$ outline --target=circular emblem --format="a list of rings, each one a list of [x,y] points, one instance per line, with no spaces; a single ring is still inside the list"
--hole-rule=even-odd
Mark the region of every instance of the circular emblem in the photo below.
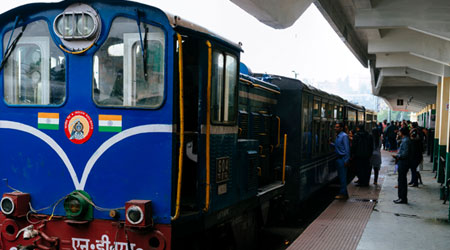
[[[75,111],[68,115],[65,121],[64,127],[66,135],[70,141],[76,144],[81,144],[87,141],[91,136],[93,132],[93,122],[90,116],[86,113],[82,111]]]

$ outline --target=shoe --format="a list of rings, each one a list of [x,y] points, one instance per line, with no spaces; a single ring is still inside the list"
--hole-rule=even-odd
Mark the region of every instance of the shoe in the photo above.
[[[407,204],[408,203],[407,200],[399,199],[392,201],[397,204]]]
[[[375,185],[378,185],[378,183],[376,182],[372,183]]]
[[[342,200],[347,200],[349,198],[348,195],[338,194],[340,195],[335,196],[335,199]]]
[[[394,188],[398,188],[398,185],[395,185]]]
[[[410,185],[410,187],[419,187],[419,185],[417,184],[413,185]]]

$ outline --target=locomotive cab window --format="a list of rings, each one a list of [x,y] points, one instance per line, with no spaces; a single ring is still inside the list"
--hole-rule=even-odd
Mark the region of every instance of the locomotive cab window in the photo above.
[[[13,31],[8,31],[3,37],[3,50],[7,51],[9,46],[12,50],[4,68],[4,98],[6,103],[12,105],[59,105],[64,102],[66,94],[65,65],[65,58],[62,52],[56,46],[53,42],[48,29],[48,25],[43,19],[35,22],[28,24],[22,34],[22,27],[17,28]],[[16,45],[13,49],[10,45],[17,41]]]
[[[211,94],[211,118],[214,123],[233,124],[236,120],[237,107],[236,106],[238,64],[237,59],[235,56],[218,51],[214,51],[212,61],[212,71]]]
[[[95,103],[100,106],[127,107],[157,108],[162,104],[164,96],[165,40],[165,35],[162,29],[148,24],[141,23],[139,28],[136,21],[128,18],[118,17],[113,21],[108,38],[94,56],[93,75],[93,98]]]

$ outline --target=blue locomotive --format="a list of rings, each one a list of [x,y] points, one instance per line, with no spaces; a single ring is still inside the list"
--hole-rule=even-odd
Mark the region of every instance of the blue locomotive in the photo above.
[[[240,73],[246,66],[240,66],[241,47],[201,27],[153,7],[128,1],[99,0],[95,1],[64,1],[56,3],[38,3],[21,6],[0,15],[0,33],[2,41],[2,55],[0,85],[3,90],[0,106],[1,180],[0,249],[12,250],[29,249],[135,250],[184,248],[184,240],[205,237],[216,230],[231,230],[239,248],[246,248],[257,229],[266,219],[273,200],[289,200],[296,205],[334,178],[333,154],[327,146],[332,124],[337,121],[346,121],[350,127],[365,120],[365,109],[289,78]],[[208,243],[199,243],[199,248],[208,248]]]

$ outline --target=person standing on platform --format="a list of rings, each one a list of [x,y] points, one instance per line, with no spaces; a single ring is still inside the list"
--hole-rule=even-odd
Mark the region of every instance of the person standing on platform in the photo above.
[[[398,199],[393,201],[394,203],[399,204],[408,204],[407,193],[407,187],[408,189],[407,180],[407,173],[410,167],[410,147],[409,130],[406,128],[401,128],[400,131],[402,140],[398,154],[392,156],[396,159],[398,166]]]
[[[371,166],[374,172],[374,180],[373,184],[377,186],[379,171],[380,170],[382,161],[381,156],[381,150],[380,133],[378,129],[374,129],[372,130],[373,144],[373,151],[371,159]]]
[[[412,123],[412,128],[410,132],[411,148],[411,154],[413,154],[409,157],[411,161],[411,180],[408,184],[413,187],[418,187],[419,183],[419,178],[421,182],[421,179],[420,172],[416,169],[423,160],[423,136],[421,132],[423,132],[418,129],[418,124],[415,122]]]
[[[350,152],[349,139],[347,135],[344,131],[344,123],[335,123],[335,129],[336,135],[335,143],[331,143],[332,146],[334,146],[337,155],[336,162],[336,166],[338,173],[338,177],[340,181],[340,193],[334,198],[343,200],[348,199],[347,182],[347,171],[346,167],[349,161],[350,157]]]
[[[358,178],[358,182],[357,186],[367,186],[369,185],[371,169],[370,161],[373,151],[373,141],[371,136],[365,130],[363,125],[358,125],[357,130],[352,143],[352,152],[354,161],[356,165]]]
[[[395,151],[397,150],[396,133],[397,128],[396,127],[394,121],[391,121],[390,125],[386,128],[386,131],[387,139],[389,143],[389,151]]]

